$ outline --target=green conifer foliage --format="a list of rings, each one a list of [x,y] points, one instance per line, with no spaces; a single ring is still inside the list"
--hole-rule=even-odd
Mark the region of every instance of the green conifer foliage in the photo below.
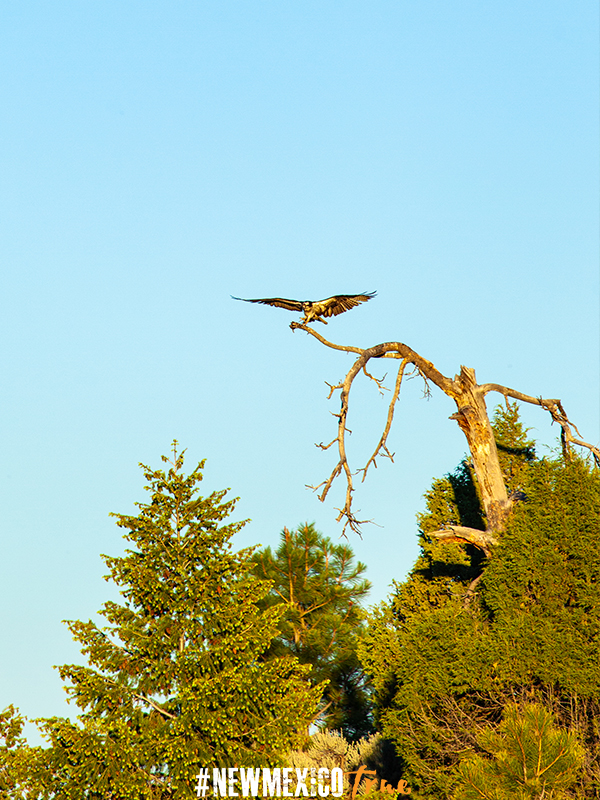
[[[525,432],[510,408],[501,412],[500,444],[505,446],[505,469],[511,490],[522,494],[490,563],[464,546],[446,557],[425,534],[447,514],[451,520],[461,519],[459,498],[448,481],[438,481],[427,497],[427,513],[421,517],[422,554],[406,582],[397,586],[391,600],[374,612],[359,652],[367,670],[373,675],[377,704],[377,716],[384,736],[393,740],[404,763],[405,777],[419,797],[441,799],[450,797],[458,765],[469,752],[478,752],[481,732],[499,724],[509,703],[538,703],[555,716],[560,727],[578,736],[585,749],[585,761],[577,797],[596,797],[600,791],[600,736],[596,719],[600,718],[600,575],[600,472],[579,460],[534,460]],[[484,574],[472,595],[466,594],[474,575]]]
[[[364,613],[359,605],[370,589],[370,583],[362,577],[366,566],[356,561],[349,545],[336,544],[318,532],[312,524],[305,524],[295,531],[283,530],[279,546],[274,553],[270,547],[256,553],[254,557],[258,576],[274,582],[265,603],[282,611],[279,634],[271,649],[270,654],[291,653],[303,663],[312,665],[311,679],[316,684],[326,680],[322,702],[323,716],[327,729],[341,729],[348,739],[355,741],[373,731],[366,677],[357,657],[357,644],[363,625]]]
[[[478,737],[478,744],[486,756],[478,754],[464,760],[458,769],[458,785],[452,800],[561,800],[574,796],[565,792],[575,786],[584,758],[584,751],[573,733],[560,729],[555,725],[551,714],[540,704],[527,704],[522,711],[517,704],[507,704],[503,719],[496,730],[487,727]]]
[[[26,798],[37,797],[44,788],[31,768],[34,763],[38,762],[41,756],[41,747],[29,747],[23,732],[25,719],[12,704],[0,713],[0,797],[15,800],[26,800]],[[27,778],[27,787],[24,785]]]
[[[315,713],[323,687],[310,688],[306,669],[290,656],[267,660],[263,657],[278,629],[279,608],[258,608],[269,587],[253,573],[250,551],[233,552],[231,538],[245,523],[225,523],[236,502],[224,500],[224,490],[203,498],[197,494],[204,461],[187,476],[183,471],[183,454],[178,454],[175,446],[167,471],[143,467],[150,502],[140,503],[138,516],[115,515],[131,546],[122,557],[105,557],[110,577],[120,588],[124,602],[106,602],[101,612],[108,624],[102,629],[93,622],[72,621],[67,624],[89,660],[89,666],[66,665],[59,669],[70,695],[82,712],[78,723],[56,718],[40,721],[52,745],[36,768],[47,770],[47,797],[149,800],[192,797],[198,767],[274,765],[282,754],[299,744]]]
[[[493,428],[497,446],[500,463],[508,493],[523,492],[526,482],[527,467],[535,460],[535,442],[527,437],[528,430],[524,428],[519,418],[518,403],[507,402],[506,407],[498,407],[494,415]]]

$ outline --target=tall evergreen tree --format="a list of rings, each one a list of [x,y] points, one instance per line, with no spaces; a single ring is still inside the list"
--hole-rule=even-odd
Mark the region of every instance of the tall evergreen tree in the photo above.
[[[279,546],[274,553],[269,547],[254,554],[258,576],[272,581],[272,588],[265,601],[267,606],[280,608],[282,612],[278,637],[274,641],[270,651],[272,655],[291,654],[312,667],[311,678],[314,684],[326,681],[322,701],[322,717],[327,728],[341,730],[348,739],[355,741],[372,732],[369,690],[365,674],[357,658],[357,644],[363,625],[364,613],[359,605],[370,589],[370,583],[364,579],[365,565],[355,561],[353,550],[346,544],[336,544],[318,532],[312,524],[305,524],[295,531],[283,530]]]
[[[577,736],[587,751],[578,797],[596,797],[600,789],[600,739],[595,721],[600,713],[600,602],[596,588],[600,583],[600,472],[579,460],[534,460],[531,445],[511,407],[495,417],[505,474],[514,482],[510,488],[520,499],[490,563],[468,546],[456,546],[453,552],[427,537],[427,531],[439,527],[440,521],[460,521],[477,492],[477,486],[468,489],[468,465],[460,467],[459,492],[449,479],[436,482],[427,497],[427,512],[421,516],[421,554],[408,580],[397,586],[390,601],[375,612],[359,652],[373,678],[377,699],[377,713],[383,735],[393,740],[404,762],[405,776],[419,796],[440,799],[451,797],[459,763],[469,754],[482,753],[481,732],[500,725],[504,710],[513,702],[523,709],[535,702],[554,714],[559,726]],[[473,579],[483,574],[474,592]]]
[[[43,797],[60,799],[145,800],[194,797],[194,777],[200,767],[274,765],[282,754],[299,743],[315,714],[322,688],[309,686],[306,669],[290,656],[266,660],[262,657],[278,631],[279,608],[262,608],[257,604],[269,589],[253,572],[250,551],[233,552],[231,538],[245,523],[223,523],[233,510],[236,501],[224,501],[224,490],[203,498],[197,494],[204,461],[187,476],[183,471],[183,457],[175,445],[167,471],[143,467],[151,500],[139,504],[138,516],[114,515],[132,547],[119,557],[104,556],[111,578],[121,590],[124,602],[106,602],[101,612],[108,624],[101,628],[93,622],[72,621],[67,624],[88,659],[90,666],[66,665],[59,669],[70,695],[82,712],[77,723],[56,717],[40,723],[52,746],[41,754],[33,752],[28,777],[38,776],[46,787]]]

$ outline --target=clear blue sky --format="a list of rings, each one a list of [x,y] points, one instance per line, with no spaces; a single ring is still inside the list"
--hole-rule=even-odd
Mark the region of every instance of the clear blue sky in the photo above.
[[[205,491],[227,487],[241,497],[237,518],[251,517],[238,545],[275,543],[282,527],[315,520],[321,531],[336,538],[335,512],[343,487],[324,506],[304,487],[327,476],[334,456],[313,446],[334,437],[336,401],[327,403],[325,381],[337,382],[351,361],[288,329],[290,312],[233,302],[229,295],[312,298],[377,289],[378,298],[322,328],[334,341],[367,346],[391,339],[404,341],[452,377],[462,363],[476,368],[479,380],[500,382],[534,395],[559,397],[587,440],[599,442],[598,188],[598,8],[592,0],[517,0],[255,1],[208,0],[32,2],[0,5],[0,231],[2,358],[1,421],[2,556],[0,664],[0,709],[12,701],[31,717],[67,713],[54,665],[79,658],[61,619],[90,617],[112,594],[99,553],[119,554],[123,541],[108,512],[129,513],[144,496],[139,460],[155,466],[175,436],[187,448],[190,466],[206,456]],[[385,598],[391,579],[404,577],[416,554],[416,516],[432,478],[454,468],[466,450],[447,397],[424,400],[415,380],[404,387],[391,444],[397,463],[384,462],[357,495],[356,506],[378,522],[352,543],[374,582],[373,602]],[[373,386],[356,386],[351,453],[357,468],[377,438],[386,408]],[[542,443],[552,446],[556,432],[542,413],[529,408],[524,417]]]

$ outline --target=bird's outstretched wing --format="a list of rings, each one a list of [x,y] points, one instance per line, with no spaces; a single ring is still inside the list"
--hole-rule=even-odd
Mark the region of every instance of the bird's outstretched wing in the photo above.
[[[279,307],[292,311],[302,312],[302,302],[283,298],[273,298],[251,299],[247,299],[231,296],[234,299],[246,302],[256,303]]]
[[[355,295],[341,295],[333,296],[324,300],[320,301],[316,304],[319,308],[319,315],[327,317],[336,316],[355,307],[360,304],[369,300],[376,296],[376,292],[372,292]]]

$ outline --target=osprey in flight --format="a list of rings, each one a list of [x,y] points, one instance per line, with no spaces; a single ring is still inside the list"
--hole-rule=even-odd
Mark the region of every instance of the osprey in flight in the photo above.
[[[314,320],[327,324],[323,317],[336,316],[374,297],[376,292],[355,295],[338,295],[319,301],[299,301],[281,298],[246,299],[231,296],[233,299],[274,306],[297,312],[304,313],[303,324],[307,324]]]

